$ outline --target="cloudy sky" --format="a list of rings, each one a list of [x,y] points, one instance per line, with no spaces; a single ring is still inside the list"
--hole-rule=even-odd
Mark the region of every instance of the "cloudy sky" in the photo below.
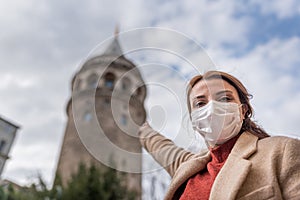
[[[300,137],[300,66],[300,2],[295,0],[288,0],[260,1],[256,0],[240,1],[212,0],[168,1],[164,0],[146,1],[129,0],[125,1],[108,0],[68,1],[14,0],[8,1],[0,0],[0,115],[9,120],[21,126],[10,154],[11,158],[7,163],[2,176],[21,184],[27,184],[39,171],[48,183],[52,182],[56,166],[67,118],[65,112],[66,104],[70,97],[70,82],[80,63],[97,45],[113,35],[115,25],[120,24],[121,32],[146,27],[160,27],[166,29],[171,29],[202,45],[218,69],[231,73],[239,78],[254,96],[252,101],[255,111],[255,118],[271,135],[288,135],[292,137]],[[184,73],[185,69],[171,56],[168,62],[175,73]],[[161,80],[153,74],[152,81],[158,80],[162,83],[176,83],[176,75],[170,73]],[[152,104],[148,99],[147,106],[159,110],[159,101]],[[123,47],[128,41],[120,39]],[[175,124],[173,119],[165,122]],[[167,42],[178,43],[175,39]],[[138,65],[143,59],[135,61]],[[144,75],[151,71],[145,69]],[[186,50],[190,48],[185,45]]]

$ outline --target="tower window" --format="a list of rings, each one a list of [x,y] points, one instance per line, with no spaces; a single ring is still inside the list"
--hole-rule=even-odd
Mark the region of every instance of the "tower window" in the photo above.
[[[88,78],[88,87],[93,89],[97,88],[98,82],[98,76],[95,74],[91,74]]]
[[[4,149],[6,145],[6,141],[5,140],[1,140],[0,143],[0,151],[1,153]]]
[[[110,99],[108,98],[104,98],[104,103],[105,105],[109,105],[110,103]]]
[[[115,77],[114,74],[110,73],[107,73],[104,77],[105,81],[104,83],[105,87],[112,89],[114,86]]]
[[[124,90],[128,90],[126,89],[130,88],[130,80],[129,79],[125,77],[122,81],[122,89]]]
[[[121,117],[121,124],[123,125],[127,125],[127,116],[124,114],[122,114]]]
[[[92,114],[90,112],[86,112],[84,115],[84,121],[89,122],[92,120]]]
[[[113,81],[111,80],[106,80],[105,85],[105,86],[109,88],[113,88]]]

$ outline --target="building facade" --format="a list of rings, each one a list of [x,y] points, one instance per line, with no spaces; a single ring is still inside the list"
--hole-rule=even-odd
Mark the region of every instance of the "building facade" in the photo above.
[[[5,164],[7,159],[9,159],[9,153],[14,140],[16,135],[16,133],[19,128],[18,126],[1,117],[0,118],[0,175],[1,175]]]

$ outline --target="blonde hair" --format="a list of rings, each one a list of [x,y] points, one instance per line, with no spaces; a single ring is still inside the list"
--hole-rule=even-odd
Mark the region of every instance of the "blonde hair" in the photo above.
[[[231,75],[227,73],[219,71],[208,71],[202,75],[198,75],[192,78],[189,83],[187,87],[187,104],[189,112],[190,114],[191,112],[191,107],[189,99],[191,91],[195,84],[202,80],[221,79],[227,82],[235,88],[238,94],[240,100],[242,104],[246,105],[247,110],[244,117],[245,117],[242,127],[242,131],[247,131],[261,138],[269,137],[269,135],[251,119],[253,116],[254,112],[252,107],[250,103],[250,99],[252,98],[252,95],[248,93],[247,89],[245,87],[238,79]]]

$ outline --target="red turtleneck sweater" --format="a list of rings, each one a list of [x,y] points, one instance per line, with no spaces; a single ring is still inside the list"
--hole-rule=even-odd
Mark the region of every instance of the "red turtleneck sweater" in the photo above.
[[[232,149],[238,138],[238,136],[236,136],[225,143],[217,147],[209,149],[212,157],[212,160],[207,164],[206,168],[189,178],[186,185],[185,189],[182,195],[181,196],[180,200],[208,200],[210,195],[210,193],[213,183],[215,179],[225,162]]]

